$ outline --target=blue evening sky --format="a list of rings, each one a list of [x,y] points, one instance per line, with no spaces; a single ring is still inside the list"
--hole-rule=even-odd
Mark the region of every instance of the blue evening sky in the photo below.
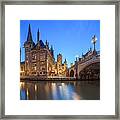
[[[97,39],[96,48],[98,50],[100,50],[100,21],[98,20],[21,20],[20,23],[20,38],[21,56],[21,61],[24,61],[25,57],[24,50],[23,45],[24,47],[24,43],[27,39],[28,30],[28,26],[29,24],[31,25],[32,37],[34,42],[36,43],[37,41],[37,31],[39,27],[40,35],[40,39],[45,43],[46,39],[49,43],[49,46],[53,45],[55,60],[57,56],[57,54],[61,53],[63,56],[63,63],[65,58],[67,59],[68,66],[70,66],[70,63],[74,63],[76,55],[81,57],[82,53],[85,54],[91,46],[92,50],[93,48],[93,44],[91,43],[91,39],[93,35],[96,35]]]

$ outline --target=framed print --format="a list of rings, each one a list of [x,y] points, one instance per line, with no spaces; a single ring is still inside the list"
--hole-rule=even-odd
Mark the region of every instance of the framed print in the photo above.
[[[118,90],[119,86],[118,67],[119,63],[118,59],[119,37],[119,2],[115,1],[83,1],[35,1],[31,1],[19,2],[2,2],[1,27],[1,66],[1,118],[16,119],[59,119],[57,118],[68,119],[84,119],[111,118],[119,119],[119,104]]]

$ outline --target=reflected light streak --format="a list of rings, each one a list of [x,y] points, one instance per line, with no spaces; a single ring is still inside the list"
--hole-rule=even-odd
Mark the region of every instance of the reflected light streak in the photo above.
[[[58,98],[57,91],[57,88],[55,87],[57,87],[55,83],[52,83],[52,94],[53,100],[59,99]]]
[[[29,92],[27,87],[27,99],[29,99]]]
[[[21,89],[20,94],[20,99],[22,100],[26,100],[26,93],[25,89]]]
[[[65,84],[65,83],[61,83],[63,87]]]
[[[35,91],[37,91],[37,85],[35,83]]]
[[[56,86],[55,83],[52,83],[52,86]]]

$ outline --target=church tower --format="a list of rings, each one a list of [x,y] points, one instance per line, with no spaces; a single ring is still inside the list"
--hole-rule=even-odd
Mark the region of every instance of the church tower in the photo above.
[[[58,62],[61,66],[62,64],[62,54],[59,53],[57,56],[57,64]]]
[[[30,75],[31,71],[30,71],[32,66],[31,65],[31,57],[32,59],[31,50],[35,45],[35,43],[33,42],[31,30],[30,24],[29,23],[28,32],[27,39],[24,44],[25,52],[25,69],[26,75]]]
[[[33,41],[32,36],[30,24],[29,25],[28,31],[27,40],[24,44],[25,52],[27,52],[31,50],[31,49],[35,44]]]

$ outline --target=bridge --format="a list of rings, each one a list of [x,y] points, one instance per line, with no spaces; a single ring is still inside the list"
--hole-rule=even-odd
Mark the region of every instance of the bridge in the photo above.
[[[69,75],[70,77],[74,77],[78,79],[90,79],[88,80],[93,79],[99,79],[100,77],[100,52],[98,51],[88,51],[85,55],[81,56],[83,57],[78,59],[80,60],[76,60],[74,65],[72,65],[69,69]]]

